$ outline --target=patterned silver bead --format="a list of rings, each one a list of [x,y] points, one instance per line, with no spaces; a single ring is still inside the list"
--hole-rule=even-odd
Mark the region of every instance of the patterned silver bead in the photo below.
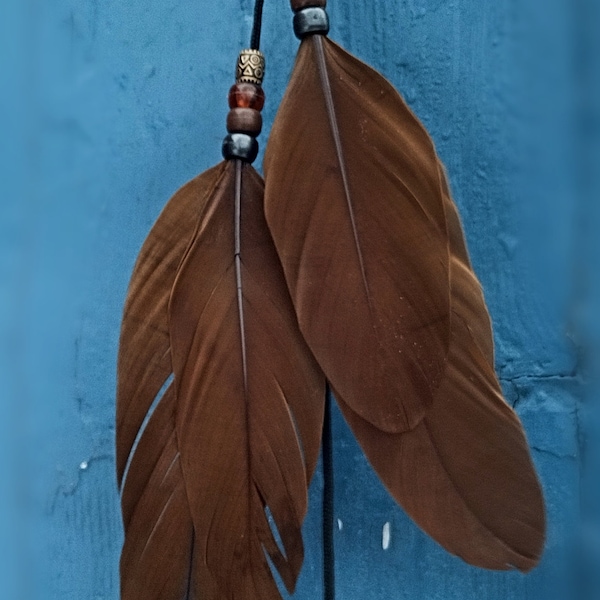
[[[265,56],[258,50],[247,49],[240,52],[236,70],[236,81],[239,83],[250,83],[261,86],[264,78],[265,70]]]

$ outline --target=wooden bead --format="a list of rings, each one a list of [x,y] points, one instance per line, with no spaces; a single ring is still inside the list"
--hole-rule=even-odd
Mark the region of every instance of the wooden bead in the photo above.
[[[265,94],[261,87],[255,85],[250,83],[236,83],[230,90],[228,100],[230,108],[248,108],[260,111],[263,109],[265,100]]]
[[[325,8],[327,3],[326,0],[291,0],[292,11],[296,12],[305,8],[316,7]]]
[[[262,117],[259,111],[251,108],[233,108],[229,113],[227,117],[227,131],[230,133],[244,133],[256,137],[259,135],[262,129]]]

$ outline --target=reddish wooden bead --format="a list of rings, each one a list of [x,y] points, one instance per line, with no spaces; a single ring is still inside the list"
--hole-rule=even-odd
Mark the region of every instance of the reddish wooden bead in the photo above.
[[[230,133],[244,133],[256,137],[259,135],[262,129],[262,117],[259,111],[251,108],[233,108],[229,113],[227,117],[227,131]]]
[[[265,100],[265,94],[261,87],[255,85],[250,83],[236,83],[230,90],[228,99],[230,108],[249,108],[261,111],[264,106]]]
[[[327,3],[326,0],[291,0],[292,11],[297,12],[305,8],[314,7],[325,8]]]

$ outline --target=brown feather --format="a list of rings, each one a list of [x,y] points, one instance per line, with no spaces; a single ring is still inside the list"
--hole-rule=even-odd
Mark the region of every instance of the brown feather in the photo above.
[[[118,368],[117,409],[117,471],[122,490],[121,500],[125,533],[125,541],[121,556],[121,595],[124,600],[163,600],[167,598],[193,598],[192,582],[202,579],[202,588],[211,592],[203,595],[203,600],[223,600],[208,570],[195,560],[194,577],[190,568],[193,558],[193,528],[182,475],[175,433],[175,390],[173,384],[168,387],[141,435],[124,480],[125,470],[136,439],[151,405],[172,372],[168,320],[168,302],[179,264],[192,238],[205,197],[214,187],[221,171],[218,166],[187,183],[167,204],[142,247],[129,287],[121,333]]]
[[[226,164],[224,178],[205,206],[193,243],[179,271],[170,302],[171,345],[178,400],[177,429],[189,500],[197,537],[211,572],[218,573],[219,584],[239,598],[273,598],[277,592],[261,545],[266,547],[289,590],[293,589],[303,558],[300,528],[307,509],[307,474],[313,471],[318,457],[324,397],[324,381],[299,333],[283,275],[262,214],[263,183],[252,168],[233,162]],[[242,211],[241,264],[242,306],[238,304],[234,246],[236,168],[241,170],[243,197]],[[263,504],[269,507],[282,540],[285,556],[278,549],[265,518]],[[297,426],[303,446],[296,435]],[[201,274],[202,286],[196,285]]]
[[[469,266],[460,256],[467,257],[457,212],[447,195],[446,204],[451,230],[452,337],[447,370],[433,403],[422,423],[413,432],[387,435],[360,418],[340,401],[342,411],[374,467],[392,494],[421,527],[451,552],[476,565],[493,569],[519,568],[525,572],[537,564],[543,547],[545,526],[543,501],[520,423],[514,413],[504,401],[493,368],[492,331],[480,286]]]
[[[307,486],[317,463],[322,424],[325,381],[298,329],[283,274],[263,216],[263,182],[251,167],[229,161],[207,172],[183,188],[168,204],[144,245],[131,282],[124,319],[119,361],[117,441],[120,480],[131,452],[132,456],[123,484],[122,505],[126,537],[121,562],[123,599],[276,600],[280,597],[263,550],[263,545],[290,590],[294,587],[303,558],[300,529],[306,510]],[[131,449],[154,398],[172,373],[175,377],[148,422],[133,453]],[[282,541],[284,553],[277,546],[264,507],[268,508]]]
[[[186,598],[193,547],[193,528],[186,497],[175,436],[174,419],[174,394],[167,393],[151,417],[129,471],[133,477],[127,478],[122,499],[124,524],[126,536],[121,558],[122,585],[121,596],[123,600],[177,598]],[[152,542],[160,540],[159,544]]]
[[[198,558],[193,527],[187,499],[175,432],[175,397],[172,385],[152,415],[137,448],[125,482],[122,499],[123,515],[126,535],[120,563],[122,577],[121,600],[166,600],[172,598],[207,600],[225,600],[211,574]],[[143,486],[139,486],[140,475],[147,478]],[[138,490],[139,498],[133,495]]]
[[[449,339],[448,245],[443,203],[427,201],[439,195],[435,154],[429,137],[408,112],[399,110],[399,97],[387,82],[383,87],[379,76],[321,36],[313,36],[302,43],[294,73],[273,127],[265,159],[266,189],[266,215],[285,271],[302,332],[329,380],[353,411],[382,430],[396,432],[410,430],[421,421],[443,374]]]
[[[191,241],[206,194],[213,189],[222,169],[214,167],[193,180],[178,191],[165,207],[144,243],[134,269],[126,300],[121,331],[118,362],[117,406],[117,471],[119,484],[121,484],[126,465],[137,435],[152,403],[172,372],[167,307],[179,264]]]
[[[265,160],[267,220],[279,253],[303,334],[332,385],[347,420],[370,461],[393,496],[426,532],[449,550],[473,564],[494,569],[516,567],[526,571],[536,564],[542,551],[545,529],[543,499],[519,420],[504,401],[493,367],[493,337],[481,287],[472,270],[458,216],[430,137],[393,88],[381,76],[325,38],[314,35],[302,43],[290,85],[274,124]]]

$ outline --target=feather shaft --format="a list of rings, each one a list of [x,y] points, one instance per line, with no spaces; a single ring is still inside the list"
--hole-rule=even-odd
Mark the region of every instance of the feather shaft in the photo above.
[[[348,216],[350,220],[365,293],[370,309],[372,309],[371,302],[371,298],[366,273],[352,201],[346,165],[335,108],[328,70],[323,48],[323,38],[319,35],[314,35],[311,39],[315,47],[320,78],[326,104],[329,121],[337,155],[340,175],[343,183],[344,191],[348,209]]]
[[[235,249],[234,253],[235,257],[236,285],[240,333],[240,339],[242,358],[242,363],[245,393],[247,393],[247,362],[244,315],[242,278],[241,265],[241,205],[242,183],[242,164],[240,160],[235,160],[235,221],[234,225],[235,237]]]

